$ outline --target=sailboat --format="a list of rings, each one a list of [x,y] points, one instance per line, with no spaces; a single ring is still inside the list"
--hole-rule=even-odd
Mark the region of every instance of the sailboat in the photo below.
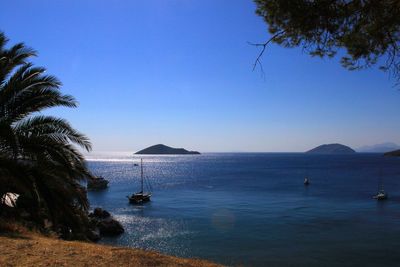
[[[304,185],[307,186],[310,184],[310,181],[308,177],[309,177],[309,175],[308,166],[306,170],[306,175],[304,179]]]
[[[151,193],[152,192],[144,192],[144,182],[143,163],[143,159],[141,159],[141,191],[136,193],[134,193],[130,196],[128,196],[129,202],[133,204],[139,204],[144,203],[150,201]]]
[[[383,179],[381,174],[380,181],[378,188],[378,193],[372,197],[375,199],[380,200],[384,200],[388,198],[388,194],[384,191],[383,186]]]

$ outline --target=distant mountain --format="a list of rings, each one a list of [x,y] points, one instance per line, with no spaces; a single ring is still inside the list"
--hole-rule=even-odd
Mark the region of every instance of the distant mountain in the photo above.
[[[391,151],[383,154],[386,156],[395,156],[399,157],[400,155],[400,148],[399,150]]]
[[[181,155],[190,154],[200,154],[199,152],[195,151],[189,151],[185,149],[181,148],[173,148],[162,144],[158,144],[158,145],[151,146],[135,153],[136,154],[177,154]]]
[[[368,146],[364,146],[357,149],[358,152],[379,153],[382,153],[396,150],[400,149],[400,146],[394,143],[390,142],[386,142],[386,143],[377,144]]]
[[[351,154],[356,152],[351,148],[347,146],[340,144],[323,144],[325,145],[321,145],[308,151],[305,153],[322,154]]]

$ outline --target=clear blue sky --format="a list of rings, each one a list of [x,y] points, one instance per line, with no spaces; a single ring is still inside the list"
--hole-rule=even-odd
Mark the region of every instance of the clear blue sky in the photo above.
[[[107,0],[3,0],[0,11],[0,26],[13,43],[22,41],[40,52],[34,62],[47,68],[49,73],[57,76],[64,83],[62,91],[76,97],[81,105],[76,109],[54,109],[46,112],[67,118],[77,128],[91,138],[95,151],[134,151],[153,144],[160,143],[202,151],[302,151],[323,143],[339,142],[353,147],[390,141],[400,143],[400,91],[394,87],[387,75],[375,69],[358,72],[345,71],[335,60],[312,58],[297,49],[284,49],[273,45],[268,48],[263,59],[265,80],[258,71],[253,72],[251,67],[259,51],[246,42],[261,42],[268,38],[267,28],[262,19],[254,14],[255,6],[251,0],[147,0],[143,1]]]

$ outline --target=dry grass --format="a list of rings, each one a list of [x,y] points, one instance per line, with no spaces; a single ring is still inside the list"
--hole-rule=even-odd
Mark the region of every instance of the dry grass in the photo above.
[[[216,264],[202,260],[194,259],[187,259],[164,255],[156,252],[134,249],[101,245],[83,242],[77,242],[65,241],[53,238],[45,237],[36,233],[25,233],[4,234],[0,236],[0,266],[72,266],[76,267],[81,266],[221,266]]]

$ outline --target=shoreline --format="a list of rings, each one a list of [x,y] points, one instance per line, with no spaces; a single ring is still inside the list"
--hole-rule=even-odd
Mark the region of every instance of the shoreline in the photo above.
[[[15,233],[4,233],[0,235],[0,266],[101,266],[188,266],[213,267],[224,266],[205,260],[197,259],[183,258],[162,254],[158,252],[144,250],[136,248],[119,247],[79,241],[67,241],[55,238],[48,237],[34,233],[23,234]]]

